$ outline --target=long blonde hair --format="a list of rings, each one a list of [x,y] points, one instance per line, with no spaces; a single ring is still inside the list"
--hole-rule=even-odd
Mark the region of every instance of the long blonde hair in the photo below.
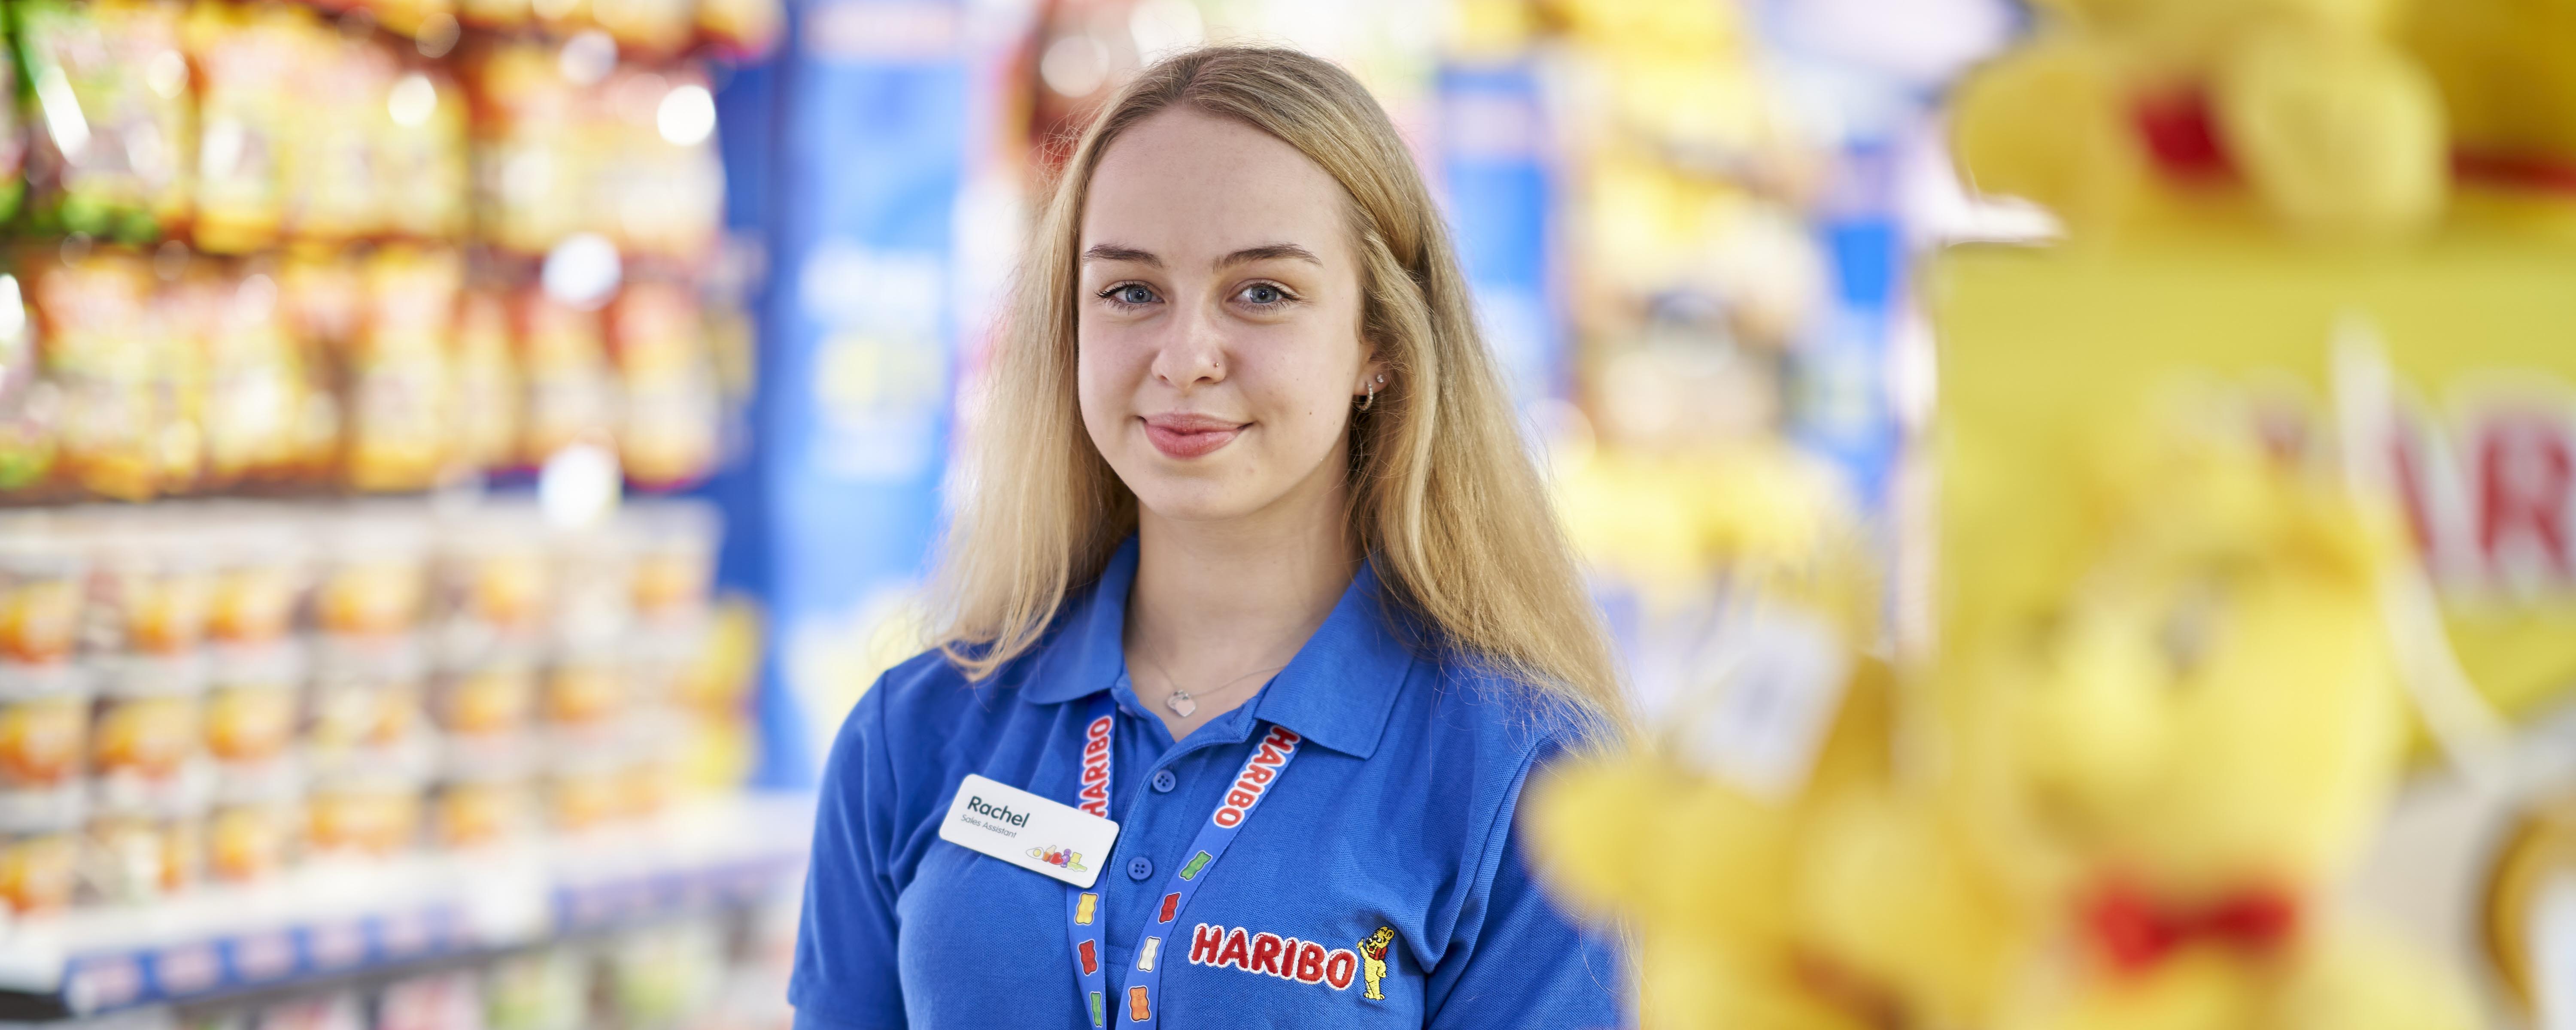
[[[1259,128],[1296,148],[1337,180],[1346,194],[1365,298],[1361,330],[1388,366],[1388,384],[1352,423],[1349,474],[1352,534],[1375,563],[1391,600],[1413,612],[1449,647],[1619,726],[1625,719],[1610,649],[1474,317],[1449,236],[1405,146],[1383,111],[1355,78],[1323,60],[1284,48],[1212,47],[1171,56],[1142,71],[1107,103],[1076,144],[1041,218],[1008,321],[996,337],[970,484],[948,533],[931,593],[933,640],[969,677],[981,679],[1037,642],[1071,589],[1094,579],[1137,522],[1136,501],[1088,439],[1076,394],[1076,303],[1080,223],[1091,179],[1105,150],[1128,129],[1166,108],[1185,107]]]

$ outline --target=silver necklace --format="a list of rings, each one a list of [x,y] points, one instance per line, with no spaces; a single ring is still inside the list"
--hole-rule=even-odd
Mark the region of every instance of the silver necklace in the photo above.
[[[1181,718],[1186,719],[1192,716],[1198,707],[1194,694],[1180,688],[1175,678],[1150,656],[1144,656],[1147,662],[1165,681],[1171,691],[1164,700],[1164,705]],[[1208,695],[1216,695],[1237,684],[1256,676],[1284,669],[1285,665],[1266,669],[1259,669],[1246,673],[1206,690]]]

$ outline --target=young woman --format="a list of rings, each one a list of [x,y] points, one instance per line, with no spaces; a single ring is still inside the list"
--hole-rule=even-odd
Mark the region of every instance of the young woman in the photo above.
[[[1039,229],[1013,322],[999,344],[980,451],[936,581],[939,648],[890,671],[848,717],[826,771],[791,997],[806,1030],[1027,1027],[1588,1027],[1618,1023],[1623,974],[1605,940],[1570,925],[1541,895],[1524,864],[1513,813],[1534,766],[1621,725],[1609,653],[1475,323],[1449,241],[1403,142],[1363,87],[1335,66],[1288,50],[1217,47],[1163,60],[1111,99],[1076,147]]]

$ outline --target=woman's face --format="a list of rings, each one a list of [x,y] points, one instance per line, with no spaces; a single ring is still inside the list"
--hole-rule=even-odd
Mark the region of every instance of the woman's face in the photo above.
[[[1356,256],[1347,237],[1344,194],[1328,174],[1293,147],[1252,127],[1185,109],[1171,109],[1135,124],[1110,146],[1095,170],[1081,224],[1078,288],[1078,393],[1086,428],[1099,451],[1153,517],[1190,521],[1229,520],[1337,496],[1345,464],[1345,430],[1364,379],[1382,371],[1359,335],[1362,301]]]

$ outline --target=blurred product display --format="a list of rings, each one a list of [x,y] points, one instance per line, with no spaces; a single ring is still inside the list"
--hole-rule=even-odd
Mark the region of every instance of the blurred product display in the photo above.
[[[709,69],[692,47],[750,55],[774,36],[778,15],[756,3],[577,5],[578,11],[474,12],[468,20],[515,33],[462,32],[443,4],[354,5],[336,11],[275,3],[38,2],[10,6],[13,41],[28,79],[6,138],[26,137],[25,200],[0,315],[0,504],[233,492],[409,492],[532,468],[575,443],[613,449],[638,487],[667,490],[705,479],[721,454],[725,405],[743,403],[712,371],[739,332],[742,292],[719,281],[723,188]]]
[[[779,989],[789,971],[797,906],[775,895],[724,909],[690,911],[546,945],[446,958],[423,969],[337,981],[327,988],[267,992],[244,999],[137,1009],[58,1025],[79,1030],[581,1030],[592,1026],[620,1030],[785,1030],[792,1018]]]
[[[234,934],[357,932],[372,918],[472,918],[446,930],[455,949],[517,944],[553,908],[582,921],[582,879],[617,874],[648,910],[761,885],[798,860],[795,817],[732,829],[754,738],[740,614],[718,612],[710,597],[718,525],[714,511],[696,502],[638,501],[604,524],[573,530],[551,524],[533,502],[496,501],[444,510],[423,501],[333,502],[213,501],[43,509],[0,514],[0,609],[9,613],[0,671],[0,898],[17,917],[0,936],[0,989],[57,997],[73,1013],[255,984],[295,969],[359,964],[291,947],[273,973],[241,967],[195,984],[167,973],[174,947],[244,947]],[[600,866],[595,851],[657,840],[653,852]],[[120,963],[163,970],[145,984],[117,975]]]
[[[616,1017],[637,1028],[715,1024],[725,975],[743,905],[764,903],[801,859],[802,811],[743,791],[761,747],[752,714],[759,620],[712,590],[722,518],[705,502],[616,499],[700,484],[724,457],[747,390],[746,277],[727,263],[712,64],[764,54],[784,25],[776,0],[506,4],[32,0],[10,4],[5,267],[0,267],[0,510],[0,680],[0,1019],[90,1016],[158,1025],[511,1026],[507,968],[524,951],[621,984]],[[204,1013],[148,1007],[280,991],[320,978],[329,992]],[[548,943],[607,930],[615,947]],[[393,979],[359,992],[350,975]]]
[[[467,847],[651,816],[681,798],[731,790],[745,763],[739,754],[747,682],[708,683],[713,513],[674,502],[639,505],[597,530],[556,530],[531,505],[493,504],[446,515],[407,501],[337,506],[214,502],[12,513],[0,525],[15,554],[0,570],[0,599],[17,614],[0,676],[8,789],[0,799],[21,842],[71,834],[90,852],[75,883],[36,877],[6,899],[19,912],[165,897],[202,881],[262,881],[308,858],[377,858],[422,848]],[[300,804],[305,818],[277,818]]]

